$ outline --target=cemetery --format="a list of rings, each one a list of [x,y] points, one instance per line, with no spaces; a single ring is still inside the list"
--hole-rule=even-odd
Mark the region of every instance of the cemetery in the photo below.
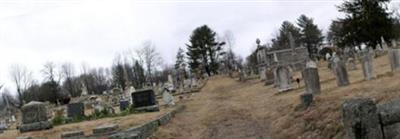
[[[155,0],[113,1],[109,0],[93,1],[36,1],[0,2],[0,53],[0,139],[400,139],[400,0],[276,1],[272,0],[238,1],[197,0],[193,1]]]

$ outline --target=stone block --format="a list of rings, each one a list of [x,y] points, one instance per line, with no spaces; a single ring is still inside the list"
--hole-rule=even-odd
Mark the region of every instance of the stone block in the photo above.
[[[300,94],[301,101],[303,106],[308,107],[312,104],[313,100],[313,94],[309,93],[305,93],[301,95]]]
[[[116,124],[111,124],[107,125],[104,125],[97,127],[93,129],[93,134],[106,134],[114,132],[118,130],[119,126]]]
[[[156,97],[154,91],[152,89],[148,89],[144,90],[141,90],[131,93],[132,99],[133,104],[132,104],[134,108],[138,108],[142,107],[151,106],[157,105]]]
[[[306,93],[316,94],[320,94],[321,93],[321,89],[319,77],[318,70],[317,68],[307,68],[303,71],[303,75],[305,84]]]
[[[384,104],[378,105],[378,111],[380,116],[381,122],[384,125],[389,125],[395,123],[400,122],[400,99],[394,99],[396,100],[389,101],[389,102]]]
[[[389,125],[383,127],[383,131],[384,130],[383,132],[385,137],[385,139],[400,139],[400,123],[397,123]]]
[[[76,139],[80,138],[84,136],[84,134],[83,130],[75,130],[77,131],[73,131],[63,132],[61,135],[61,139]]]
[[[159,120],[158,120],[160,125],[165,125],[171,120],[172,116],[172,114],[170,113],[168,113],[164,115],[159,118]]]
[[[344,130],[346,133],[348,139],[383,139],[383,134],[382,132],[376,105],[371,99],[367,98],[356,98],[358,99],[354,99],[346,100],[342,105],[342,112],[343,116]]]
[[[47,110],[45,104],[41,102],[33,101],[30,102],[22,107],[21,109],[22,115],[22,123],[24,124],[28,124],[37,122],[46,121],[48,120],[47,114]]]
[[[53,127],[51,122],[47,121],[40,121],[42,122],[37,122],[28,124],[24,124],[20,125],[19,129],[21,133],[22,132],[35,131],[39,130],[50,129]]]

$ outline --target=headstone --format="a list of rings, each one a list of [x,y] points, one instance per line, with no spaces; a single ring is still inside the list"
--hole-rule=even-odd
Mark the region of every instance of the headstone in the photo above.
[[[22,115],[22,124],[19,129],[21,133],[22,132],[32,131],[39,130],[48,129],[52,128],[52,124],[48,120],[46,107],[44,103],[35,101],[32,101],[22,107],[21,109]]]
[[[166,105],[171,106],[175,105],[174,97],[171,95],[169,90],[168,89],[164,89],[162,96],[163,94],[163,100]]]
[[[365,98],[357,98],[359,99],[354,99],[346,100],[342,105],[344,129],[347,135],[347,139],[383,139],[383,134],[382,132],[378,114],[376,105],[375,104],[371,99]]]
[[[263,67],[259,70],[261,70],[260,73],[260,78],[263,82],[266,78],[266,73],[265,75],[266,71],[266,69],[267,68]]]
[[[361,58],[362,66],[364,77],[366,80],[370,80],[374,78],[375,78],[375,74],[373,68],[373,57],[371,51],[372,51],[374,50],[369,51],[367,50],[363,52],[362,53]]]
[[[380,122],[383,128],[383,132],[385,136],[385,138],[387,138],[392,139],[390,138],[396,139],[400,137],[400,99],[396,99],[384,104],[378,105],[378,109],[380,120]]]
[[[154,91],[151,89],[144,89],[146,90],[142,90],[136,91],[131,94],[133,103],[132,103],[134,108],[137,110],[152,111],[157,111],[159,110],[155,95]]]
[[[319,78],[318,70],[317,66],[315,62],[310,60],[306,63],[306,67],[304,71],[303,70],[303,74],[305,85],[306,93],[316,94],[320,94],[321,90]]]
[[[349,84],[348,75],[344,62],[337,56],[333,56],[332,59],[332,65],[333,71],[335,75],[338,87],[339,86],[345,86]]]
[[[129,104],[130,104],[128,100],[121,100],[120,103],[119,107],[121,112],[122,111],[123,111],[129,108]]]
[[[81,102],[77,102],[79,103],[72,103],[68,104],[67,109],[67,116],[71,118],[81,117],[84,116],[84,104]]]
[[[286,91],[291,89],[291,76],[289,68],[284,66],[281,66],[276,69],[277,71],[277,76],[279,92],[281,92]]]
[[[357,69],[356,64],[356,62],[354,58],[349,58],[348,61],[348,69],[351,70],[356,70]]]
[[[265,84],[266,85],[270,85],[274,83],[275,78],[273,70],[269,68],[267,68],[265,75],[266,75]]]
[[[391,70],[394,72],[399,72],[400,70],[400,48],[390,48],[389,51],[389,59],[391,67]]]

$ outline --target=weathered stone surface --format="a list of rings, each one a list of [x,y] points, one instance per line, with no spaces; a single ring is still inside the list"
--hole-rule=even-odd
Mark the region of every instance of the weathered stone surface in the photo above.
[[[388,125],[383,127],[385,139],[400,139],[400,123],[394,123],[396,124]]]
[[[301,101],[303,106],[308,107],[312,104],[313,100],[313,94],[309,93],[305,93],[300,95]]]
[[[389,125],[395,123],[400,122],[400,99],[396,99],[384,104],[378,105],[378,111],[381,119],[381,123],[384,125]]]
[[[303,72],[303,74],[305,85],[306,93],[316,94],[320,94],[321,92],[320,82],[319,78],[318,69],[316,68],[311,67],[307,67]]]
[[[80,117],[84,116],[84,104],[80,102],[78,103],[72,103],[68,104],[67,111],[67,116],[72,118],[73,117]]]
[[[334,56],[332,59],[332,63],[333,71],[335,75],[338,87],[339,86],[345,86],[349,84],[348,74],[346,69],[345,64],[338,56]]]
[[[291,74],[289,68],[284,66],[281,66],[276,69],[277,75],[277,80],[279,91],[280,92],[286,91],[291,89]]]
[[[20,137],[15,138],[17,139],[34,139],[32,137],[28,136],[22,136]]]
[[[84,132],[81,130],[75,130],[77,131],[72,131],[64,132],[61,134],[61,138],[64,139],[73,139],[77,138],[84,137]]]
[[[164,115],[159,118],[159,120],[158,120],[160,125],[165,125],[171,120],[172,116],[172,114],[170,113],[168,113]]]
[[[365,98],[357,98],[359,99],[354,99],[346,100],[342,105],[344,129],[348,138],[351,139],[383,139],[383,135],[380,124],[376,105],[375,104],[371,99]]]
[[[19,129],[21,133],[22,132],[34,131],[46,129],[51,129],[53,127],[51,122],[47,121],[40,121],[42,122],[37,122],[33,123],[25,124],[20,125]]]
[[[362,67],[363,71],[364,78],[367,80],[371,80],[371,79],[375,78],[375,74],[373,68],[373,56],[372,56],[373,54],[368,51],[364,52],[363,52],[361,56]]]
[[[392,71],[396,72],[400,71],[400,49],[398,48],[393,48],[389,49],[389,59]]]
[[[130,102],[127,100],[121,100],[120,103],[119,107],[121,112],[122,111],[123,111],[129,108],[129,106]]]
[[[22,123],[24,124],[28,124],[37,122],[46,121],[48,120],[47,113],[47,111],[44,103],[35,101],[32,101],[22,107],[21,109],[22,115]]]
[[[104,125],[97,127],[93,129],[93,134],[104,134],[111,133],[118,130],[119,126],[116,124],[111,124],[107,125]]]

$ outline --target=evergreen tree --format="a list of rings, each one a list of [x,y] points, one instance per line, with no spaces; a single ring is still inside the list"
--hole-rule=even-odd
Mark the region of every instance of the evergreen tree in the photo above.
[[[294,25],[288,21],[284,21],[281,26],[280,30],[279,31],[279,35],[275,38],[271,40],[272,42],[272,48],[275,49],[286,49],[290,48],[289,41],[289,31],[292,35],[294,40],[295,40],[295,44],[299,44],[300,44],[301,40],[300,37],[301,39],[300,29],[298,28]],[[297,45],[298,48],[299,45]]]
[[[190,44],[186,44],[188,50],[187,54],[189,58],[189,65],[191,69],[191,70],[195,70],[199,68],[200,66],[201,65],[207,73],[209,76],[212,73],[216,74],[218,69],[218,61],[217,61],[221,53],[219,52],[223,49],[220,47],[226,43],[221,43],[216,41],[216,32],[210,29],[207,25],[203,25],[203,26],[196,28],[191,35],[189,40]]]
[[[304,15],[302,15],[298,18],[297,23],[297,25],[300,27],[301,31],[301,36],[300,41],[301,39],[301,44],[306,47],[309,53],[310,58],[315,58],[316,54],[317,56],[318,48],[317,48],[322,42],[324,37],[322,36],[322,32],[319,28],[318,30],[318,26],[313,23],[313,19],[308,17]]]
[[[383,37],[385,41],[389,42],[395,37],[395,33],[393,31],[393,24],[394,20],[390,16],[385,5],[391,0],[350,0],[345,2],[337,8],[340,10],[338,11],[346,13],[346,18],[337,20],[341,25],[342,29],[339,37],[343,38],[341,42],[344,43],[343,46],[360,46],[361,44],[365,44],[369,47],[375,48],[377,44],[381,44],[381,38]]]
[[[183,67],[184,65],[184,61],[185,63],[184,58],[184,53],[183,49],[179,48],[177,54],[176,58],[175,69],[178,70],[185,67]]]

